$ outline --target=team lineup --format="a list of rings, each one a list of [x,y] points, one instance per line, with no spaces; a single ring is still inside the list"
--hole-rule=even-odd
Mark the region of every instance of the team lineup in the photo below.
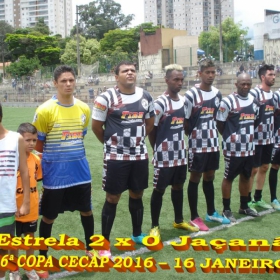
[[[225,224],[235,223],[236,219],[231,210],[231,190],[234,179],[239,176],[240,207],[238,213],[248,216],[259,217],[256,207],[280,210],[280,204],[276,196],[278,173],[280,162],[280,90],[273,93],[271,89],[275,82],[274,65],[261,64],[258,74],[261,83],[252,90],[252,78],[246,73],[241,73],[236,80],[236,91],[224,97],[213,84],[216,74],[216,67],[213,61],[206,59],[199,66],[200,83],[191,88],[182,96],[180,92],[184,81],[183,69],[180,65],[172,64],[165,67],[166,91],[155,100],[147,91],[136,86],[136,71],[134,63],[127,61],[120,62],[115,69],[116,87],[108,89],[96,97],[92,111],[87,104],[74,97],[76,78],[73,68],[65,65],[57,67],[54,72],[54,84],[58,94],[37,108],[32,123],[24,123],[19,126],[17,133],[7,130],[2,124],[2,107],[0,107],[0,140],[1,164],[9,164],[9,176],[0,175],[0,198],[0,234],[10,234],[14,236],[35,236],[39,214],[43,216],[39,223],[39,236],[45,239],[50,238],[53,225],[59,214],[65,211],[79,211],[86,244],[86,254],[88,258],[112,257],[110,246],[110,236],[116,215],[118,203],[123,192],[127,190],[129,195],[128,209],[131,216],[132,231],[130,239],[137,244],[142,244],[148,234],[161,240],[160,217],[164,193],[167,187],[171,185],[171,200],[174,212],[173,228],[191,232],[206,231],[210,230],[203,221]],[[104,146],[102,185],[105,195],[105,201],[102,209],[101,226],[101,234],[105,238],[107,246],[101,250],[91,249],[91,238],[94,234],[94,221],[91,199],[91,175],[83,141],[90,121],[93,133]],[[150,200],[151,224],[150,232],[146,235],[142,230],[144,207],[142,199],[144,190],[149,187],[149,160],[154,165],[153,190]],[[220,213],[216,210],[214,189],[215,173],[219,168],[220,150],[223,154],[225,164],[224,177],[221,184],[223,209]],[[202,218],[198,212],[198,186],[201,181],[206,203],[206,216]],[[49,275],[48,270],[24,270],[28,279],[47,279]],[[262,199],[262,191],[268,172],[271,200],[269,204]],[[183,188],[189,170],[187,194],[190,213],[183,214],[184,194]],[[18,268],[9,272],[10,279],[17,280],[22,279]],[[39,204],[39,196],[36,188],[39,180],[43,181],[43,193]],[[153,149],[153,159],[148,158],[147,139]],[[39,250],[39,255],[48,258],[48,247]],[[26,250],[26,257],[34,255],[34,249]],[[0,280],[5,280],[5,272],[0,270]],[[8,253],[18,257],[18,250],[13,250]],[[0,255],[7,255],[8,250],[0,250]],[[219,146],[219,133],[222,140],[222,147]],[[40,155],[34,155],[33,150],[37,151]]]

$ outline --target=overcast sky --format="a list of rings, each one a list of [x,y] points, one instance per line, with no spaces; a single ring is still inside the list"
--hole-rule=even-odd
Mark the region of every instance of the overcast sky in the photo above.
[[[243,26],[252,29],[254,23],[263,22],[264,20],[264,9],[271,9],[280,11],[280,0],[234,0],[235,10],[235,22],[242,21]],[[144,0],[113,0],[116,2],[121,4],[122,11],[125,15],[130,14],[134,14],[136,19],[132,22],[132,26],[138,25],[144,22]],[[74,14],[75,12],[75,6],[77,5],[86,4],[92,1],[88,0],[72,0]]]

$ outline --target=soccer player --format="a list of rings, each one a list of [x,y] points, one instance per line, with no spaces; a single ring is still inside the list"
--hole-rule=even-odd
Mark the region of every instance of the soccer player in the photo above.
[[[97,252],[88,245],[91,243],[90,237],[94,234],[94,220],[92,212],[91,195],[91,176],[88,162],[86,158],[84,144],[83,140],[87,132],[87,128],[90,117],[90,109],[88,105],[74,97],[73,94],[75,87],[75,74],[73,69],[65,65],[57,67],[54,71],[54,85],[57,91],[57,94],[37,108],[33,122],[38,131],[38,140],[35,149],[42,154],[43,187],[44,189],[41,202],[41,208],[42,218],[40,223],[39,232],[40,237],[47,238],[51,236],[52,226],[59,213],[67,210],[72,211],[78,210],[80,212],[81,222],[84,230],[86,245],[86,254],[90,257],[97,256]],[[38,271],[37,274],[42,278],[48,278],[48,271]],[[40,250],[40,254],[47,257],[47,250]]]
[[[16,236],[21,237],[21,235],[34,237],[34,233],[36,232],[37,228],[37,222],[39,214],[39,196],[37,188],[37,181],[42,180],[42,176],[41,161],[40,157],[36,155],[32,152],[35,147],[37,140],[37,130],[32,124],[28,123],[21,123],[17,131],[23,137],[24,141],[25,150],[27,157],[27,163],[29,171],[30,185],[30,212],[28,215],[20,217],[16,217]],[[16,198],[18,208],[22,204],[23,198],[23,190],[21,177],[18,171],[17,178],[17,183]],[[39,277],[36,273],[34,269],[29,271],[25,269],[25,273],[28,279],[35,280],[39,280]],[[19,269],[10,272],[10,279],[16,280],[20,279]],[[26,258],[34,254],[34,249],[31,248],[26,251]],[[11,250],[10,254],[18,257],[18,250]]]
[[[232,222],[236,222],[236,220],[232,213],[230,206],[230,201],[232,185],[233,180],[239,175],[240,208],[238,213],[255,217],[260,215],[248,207],[248,195],[251,175],[253,164],[253,156],[255,151],[254,134],[254,125],[258,115],[258,106],[257,102],[252,95],[249,94],[252,84],[252,80],[248,74],[243,73],[239,75],[235,84],[237,89],[237,93],[233,93],[222,99],[217,115],[217,128],[222,136],[223,142],[222,141],[225,167],[224,177],[222,183],[223,207],[224,205],[223,216],[227,218]]]
[[[252,209],[256,211],[255,207],[258,206],[267,209],[272,209],[271,205],[265,202],[262,198],[262,192],[268,168],[271,161],[272,150],[274,145],[274,114],[275,106],[271,89],[275,82],[275,73],[273,65],[264,64],[259,67],[258,74],[261,81],[261,84],[250,91],[250,92],[257,100],[260,104],[258,126],[256,127],[254,135],[255,147],[254,163],[251,176],[249,193],[248,197],[249,205]],[[251,193],[255,176],[256,178],[256,187],[254,197],[254,199],[251,198]]]
[[[276,106],[275,114],[274,115],[274,131],[275,141],[272,153],[271,163],[271,167],[269,173],[269,182],[271,199],[271,203],[272,207],[276,210],[280,210],[280,204],[277,198],[276,192],[277,188],[278,172],[280,165],[280,89],[274,92],[274,99]]]
[[[197,227],[202,231],[208,231],[209,229],[200,217],[197,210],[198,198],[198,187],[201,177],[203,177],[203,190],[205,195],[207,207],[206,221],[213,222],[218,222],[223,224],[227,224],[231,223],[228,219],[222,216],[215,210],[214,195],[214,183],[215,172],[219,167],[219,157],[220,159],[218,132],[216,126],[216,114],[222,97],[220,91],[216,88],[212,86],[216,73],[215,63],[211,60],[207,59],[200,63],[199,75],[201,80],[201,83],[187,91],[185,95],[185,103],[187,108],[187,112],[185,126],[185,131],[188,136],[188,153],[188,166],[190,173],[190,177],[188,187],[188,197],[191,215],[191,224]]]
[[[186,146],[184,138],[184,127],[185,113],[184,98],[179,93],[182,87],[184,78],[182,65],[173,64],[165,67],[166,74],[165,79],[167,86],[167,90],[154,103],[156,114],[154,127],[149,136],[150,143],[154,150],[153,165],[154,163],[154,180],[153,178],[154,189],[151,198],[151,211],[152,227],[150,231],[151,236],[160,236],[159,222],[159,218],[162,205],[162,199],[166,188],[171,184],[171,198],[175,215],[175,220],[172,227],[188,230],[194,232],[200,230],[196,227],[191,226],[183,220],[183,186],[186,179],[187,165]]]
[[[14,237],[15,231],[15,216],[22,217],[30,213],[30,197],[29,174],[27,164],[27,158],[24,146],[24,141],[22,136],[15,132],[9,131],[3,126],[2,122],[3,116],[2,106],[0,103],[0,155],[1,153],[0,162],[0,234],[9,234]],[[21,175],[23,195],[23,200],[17,209],[16,197],[17,173],[18,169]],[[5,271],[0,270],[0,280],[5,280]],[[8,254],[7,250],[0,249],[0,257]],[[10,279],[16,279],[11,272]],[[16,276],[20,280],[20,275]]]
[[[150,94],[146,91],[140,88],[136,87],[136,69],[134,63],[126,61],[122,61],[115,67],[115,78],[117,83],[116,87],[108,89],[97,97],[94,103],[92,115],[92,130],[100,142],[104,144],[104,159],[103,182],[103,188],[106,193],[106,199],[102,211],[102,235],[109,241],[111,231],[115,217],[117,205],[122,194],[125,190],[129,189],[129,210],[131,215],[133,231],[132,240],[137,243],[141,244],[145,235],[142,233],[143,207],[142,197],[144,189],[148,187],[148,154],[145,142],[145,137],[152,131],[154,124],[154,109],[153,100]],[[99,255],[111,257],[111,250],[100,250]]]

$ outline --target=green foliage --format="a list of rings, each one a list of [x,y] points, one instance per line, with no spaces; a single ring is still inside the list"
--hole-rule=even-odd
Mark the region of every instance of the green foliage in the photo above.
[[[42,35],[50,35],[51,33],[48,25],[45,24],[44,19],[45,18],[38,18],[38,20],[34,27],[33,26],[32,31],[34,31],[38,32]]]
[[[8,33],[12,33],[14,30],[14,28],[9,24],[5,21],[1,20],[0,21],[0,36],[4,36]]]
[[[246,35],[248,32],[248,28],[242,29],[241,23],[234,23],[233,18],[228,18],[222,22],[222,39],[223,43],[222,47],[224,55],[222,56],[228,61],[232,61],[234,54],[234,50],[240,49],[240,34]],[[199,47],[205,51],[206,51],[206,55],[210,54],[214,57],[219,58],[219,28],[211,26],[209,32],[202,32],[199,37]]]
[[[112,30],[129,26],[130,22],[134,19],[134,15],[130,14],[126,16],[121,13],[121,5],[111,0],[95,0],[86,5],[80,5],[79,8],[80,21],[79,31],[85,38],[95,38],[99,40],[110,30]],[[82,31],[80,26],[84,26],[83,27]],[[74,32],[75,26],[72,31]]]
[[[19,61],[14,62],[6,68],[6,72],[10,74],[13,77],[17,77],[22,78],[27,76],[31,76],[34,72],[34,71],[39,69],[41,67],[38,58],[32,58],[28,59],[24,56],[22,56],[17,60]]]

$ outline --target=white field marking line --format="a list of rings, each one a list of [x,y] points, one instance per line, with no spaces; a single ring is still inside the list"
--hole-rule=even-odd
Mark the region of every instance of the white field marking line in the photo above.
[[[188,236],[192,237],[196,237],[210,234],[211,233],[218,231],[224,228],[227,228],[232,227],[246,221],[254,219],[256,217],[246,216],[243,218],[241,218],[237,220],[237,222],[224,225],[222,224],[218,226],[209,229],[209,231],[201,231],[189,234]],[[132,251],[128,251],[123,254],[114,256],[112,260],[114,261],[115,256],[116,257],[122,257],[122,258],[135,256],[150,252],[152,252],[150,250],[145,247],[140,247],[142,248]],[[53,280],[68,276],[73,275],[80,273],[81,272],[74,272],[76,271],[71,272],[67,271],[62,271],[64,272],[60,272],[49,275],[51,276],[47,279]],[[173,242],[181,242],[180,238],[176,238],[171,240],[165,241],[163,243],[164,246],[169,246]],[[276,212],[277,211],[273,209],[269,209],[261,212],[257,212],[262,216],[263,216],[270,213]]]

